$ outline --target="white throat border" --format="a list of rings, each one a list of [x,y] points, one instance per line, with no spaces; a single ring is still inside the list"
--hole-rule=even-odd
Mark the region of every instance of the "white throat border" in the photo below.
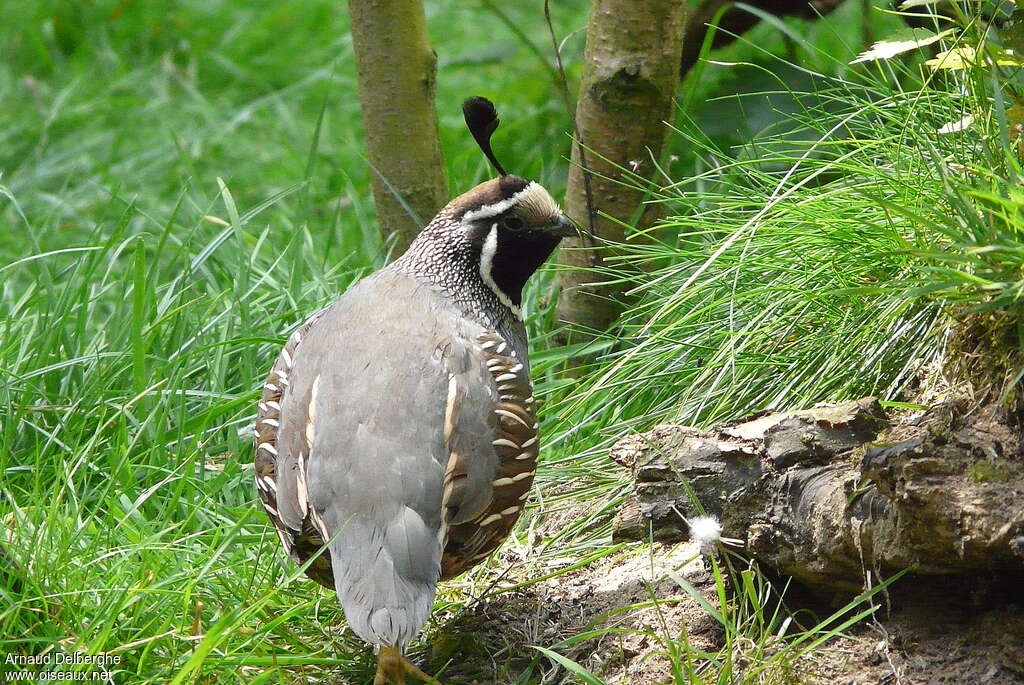
[[[523,313],[521,307],[517,306],[500,288],[494,280],[492,274],[493,262],[497,249],[498,224],[496,222],[492,224],[481,250],[479,269],[481,278],[497,297],[499,301],[509,309],[518,320],[523,321]],[[476,211],[480,211],[496,206],[491,205]],[[507,202],[514,200],[514,196],[508,200],[502,202]]]

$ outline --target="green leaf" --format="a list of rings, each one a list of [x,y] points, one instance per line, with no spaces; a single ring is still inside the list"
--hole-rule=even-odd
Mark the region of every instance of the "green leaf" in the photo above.
[[[549,658],[555,661],[580,678],[580,680],[588,685],[606,685],[598,677],[583,667],[567,658],[551,650],[535,645],[532,648],[542,653]]]

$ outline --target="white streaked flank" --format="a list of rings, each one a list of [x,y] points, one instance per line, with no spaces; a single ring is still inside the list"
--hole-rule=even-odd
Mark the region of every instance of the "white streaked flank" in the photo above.
[[[457,377],[453,374],[451,374],[449,380],[444,423],[444,430],[443,434],[446,442],[450,440],[452,434],[454,429],[454,412],[458,389]]]
[[[298,456],[298,467],[296,471],[296,497],[301,515],[305,517],[309,509],[308,502],[308,490],[306,482],[306,469],[304,453],[300,450]]]
[[[319,373],[314,380],[311,388],[309,404],[307,410],[307,417],[305,429],[305,436],[308,450],[312,450],[315,434],[315,425],[317,409],[316,410],[320,377]]]
[[[525,427],[529,427],[529,425],[523,418],[516,414],[507,410],[503,409],[495,409],[494,412],[499,415],[507,417],[516,421]]]

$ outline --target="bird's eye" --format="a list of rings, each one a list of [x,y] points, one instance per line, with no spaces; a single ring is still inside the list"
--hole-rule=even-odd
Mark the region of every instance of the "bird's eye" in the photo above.
[[[520,230],[524,227],[524,223],[522,219],[518,217],[514,216],[504,218],[503,225],[507,230],[516,231]]]

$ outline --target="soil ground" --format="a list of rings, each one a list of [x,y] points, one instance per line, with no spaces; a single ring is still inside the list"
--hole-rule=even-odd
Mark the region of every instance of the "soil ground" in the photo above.
[[[634,547],[577,570],[516,591],[490,596],[436,630],[429,664],[438,668],[448,662],[441,679],[447,685],[580,682],[565,671],[553,672],[551,663],[529,645],[557,645],[561,639],[571,642],[552,648],[599,675],[609,685],[659,684],[673,682],[663,637],[686,635],[691,646],[714,654],[723,646],[724,630],[666,571],[683,577],[713,605],[717,604],[707,561],[690,542],[672,546]],[[839,683],[912,685],[940,683],[1011,685],[1024,682],[1024,606],[1011,603],[1012,587],[1002,594],[974,590],[966,579],[906,579],[890,593],[891,606],[880,606],[875,615],[786,669],[767,674],[760,682],[810,685]],[[810,609],[790,602],[789,609],[801,609],[799,616],[827,616],[833,609],[819,604]],[[575,637],[594,629],[600,633],[583,640]]]

